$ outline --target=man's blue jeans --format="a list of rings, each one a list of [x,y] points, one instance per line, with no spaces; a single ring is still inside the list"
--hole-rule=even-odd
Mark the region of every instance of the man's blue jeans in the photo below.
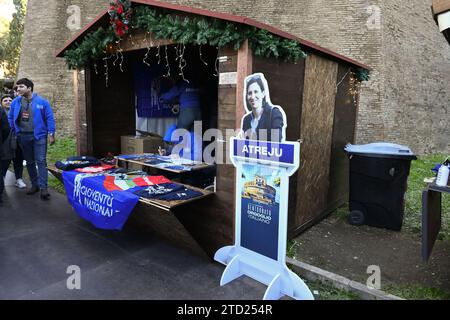
[[[34,134],[18,134],[18,142],[22,149],[24,158],[27,164],[27,168],[30,178],[32,186],[37,186],[41,189],[46,189],[48,182],[48,172],[46,159],[47,149],[47,138],[45,137],[38,140],[35,139]],[[36,163],[38,168],[36,171]]]

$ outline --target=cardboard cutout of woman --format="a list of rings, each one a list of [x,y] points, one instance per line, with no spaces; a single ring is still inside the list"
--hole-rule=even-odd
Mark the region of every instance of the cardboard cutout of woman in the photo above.
[[[244,105],[247,113],[242,117],[241,126],[242,130],[240,134],[241,138],[253,140],[281,142],[285,141],[286,136],[285,133],[287,124],[285,112],[280,106],[271,104],[269,89],[266,79],[262,73],[255,73],[245,78],[245,84],[243,96],[244,100]]]

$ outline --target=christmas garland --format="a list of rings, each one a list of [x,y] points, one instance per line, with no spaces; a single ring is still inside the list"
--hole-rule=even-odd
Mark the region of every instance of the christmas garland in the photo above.
[[[70,69],[78,69],[93,61],[97,60],[105,54],[107,46],[113,46],[128,32],[129,28],[138,28],[150,33],[157,39],[170,39],[181,44],[209,45],[219,48],[231,46],[237,51],[247,38],[254,54],[263,57],[272,57],[296,63],[299,59],[306,57],[306,53],[301,49],[299,42],[283,38],[271,33],[266,30],[213,18],[190,16],[179,17],[161,10],[158,11],[147,6],[136,6],[131,16],[130,1],[115,0],[112,4],[109,12],[111,16],[111,25],[106,29],[100,28],[96,31],[88,34],[83,41],[72,49],[66,50],[64,57]],[[366,81],[370,78],[367,70],[360,68],[355,71],[358,80]]]
[[[370,79],[370,74],[368,70],[362,68],[358,68],[353,72],[355,72],[356,78],[360,81],[369,81]]]
[[[64,57],[69,68],[72,69],[78,69],[88,64],[92,61],[95,61],[99,59],[104,56],[106,52],[106,48],[116,41],[119,40],[118,39],[113,29],[110,27],[106,29],[102,27],[95,31],[88,34],[83,40],[80,44],[76,44],[74,49],[70,49],[65,52]]]
[[[205,45],[206,44],[220,48],[228,46],[232,46],[236,51],[247,38],[253,51],[258,56],[279,58],[287,61],[296,62],[301,58],[305,58],[307,54],[300,49],[300,44],[296,41],[282,38],[272,34],[267,31],[244,25],[229,22],[217,19],[212,19],[192,17],[186,17],[182,18],[167,14],[162,14],[148,7],[138,7],[135,11],[133,25],[153,34],[158,39],[171,39],[177,42],[185,44]]]
[[[158,39],[168,39],[185,44],[206,45],[206,44],[220,48],[231,46],[237,50],[247,38],[255,55],[266,57],[273,57],[295,62],[302,58],[306,57],[306,53],[302,51],[297,41],[285,39],[272,34],[265,30],[212,18],[206,18],[188,17],[180,18],[167,13],[160,12],[145,6],[138,6],[134,11],[131,20],[117,20],[115,14],[123,14],[128,7],[124,6],[122,10],[117,7],[110,10],[111,20],[111,25],[105,29],[101,28],[96,31],[89,33],[81,43],[77,43],[73,49],[66,50],[64,57],[70,70],[80,68],[90,62],[98,59],[106,52],[105,48],[119,40],[129,28],[129,24],[133,28],[140,28],[151,33]],[[127,22],[126,28],[116,21]]]

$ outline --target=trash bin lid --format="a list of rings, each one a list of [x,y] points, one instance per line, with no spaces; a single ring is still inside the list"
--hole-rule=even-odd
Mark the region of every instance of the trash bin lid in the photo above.
[[[378,143],[373,143],[361,145],[357,145],[347,144],[344,150],[350,154],[356,154],[370,156],[392,156],[402,158],[417,159],[409,147],[401,145],[391,143],[381,142],[376,142]]]

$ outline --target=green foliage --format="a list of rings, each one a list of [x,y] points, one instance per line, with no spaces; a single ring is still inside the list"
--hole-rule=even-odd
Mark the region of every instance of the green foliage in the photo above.
[[[296,259],[296,256],[297,250],[300,244],[299,244],[297,240],[293,239],[287,241],[286,250],[286,254],[289,258]]]
[[[319,281],[311,281],[305,280],[305,282],[313,293],[316,300],[362,300],[359,296],[354,293],[339,289],[335,287],[330,283],[323,282]]]
[[[67,64],[70,69],[77,69],[82,67],[86,65],[90,62],[98,59],[103,56],[106,52],[106,47],[110,44],[117,40],[117,38],[112,28],[110,27],[105,30],[105,29],[101,27],[94,32],[89,33],[80,44],[77,44],[75,48],[66,51],[64,56]]]
[[[52,146],[48,147],[47,159],[48,163],[53,165],[56,161],[66,159],[67,157],[76,155],[76,140],[73,138],[62,138],[60,139],[56,139],[56,143]]]
[[[370,79],[370,74],[368,70],[362,68],[358,68],[356,69],[355,70],[356,78],[360,81],[369,81]]]
[[[301,49],[300,44],[296,41],[282,38],[263,30],[214,18],[196,17],[187,16],[183,18],[144,6],[136,6],[132,17],[131,26],[152,33],[156,39],[170,39],[177,43],[200,45],[209,45],[220,48],[230,46],[237,50],[245,40],[249,39],[250,45],[256,56],[273,57],[293,62],[306,57],[306,53]],[[75,45],[74,49],[67,50],[65,56],[69,68],[74,69],[82,66],[101,57],[104,53],[106,46],[117,40],[114,36],[113,28],[109,26],[106,30],[102,28],[89,34],[81,43]]]
[[[442,290],[438,288],[434,288],[426,287],[416,284],[411,285],[389,285],[384,288],[385,291],[405,299],[412,300],[450,300],[450,292],[446,290]]]
[[[67,157],[76,155],[76,142],[74,138],[63,138],[61,139],[57,139],[55,145],[48,147],[47,161],[52,166],[56,161],[66,159]],[[49,177],[49,182],[48,180],[49,187],[60,193],[65,194],[65,189],[63,184],[59,180],[54,177]]]
[[[410,174],[408,178],[408,189],[406,193],[404,224],[404,229],[413,233],[421,234],[421,229],[422,192],[425,188],[426,184],[423,180],[426,178],[434,177],[436,175],[430,170],[436,166],[435,165],[444,161],[447,155],[439,154],[434,155],[422,156],[417,161],[412,161],[411,166]],[[442,196],[442,226],[438,238],[441,239],[450,239],[450,197],[444,193]]]
[[[6,72],[5,72],[7,77],[13,77],[17,74],[18,65],[22,44],[22,39],[24,28],[24,24],[26,12],[26,0],[13,0],[16,11],[13,15],[13,18],[9,26],[9,31],[7,35],[3,39],[0,39],[0,64],[2,64]]]

